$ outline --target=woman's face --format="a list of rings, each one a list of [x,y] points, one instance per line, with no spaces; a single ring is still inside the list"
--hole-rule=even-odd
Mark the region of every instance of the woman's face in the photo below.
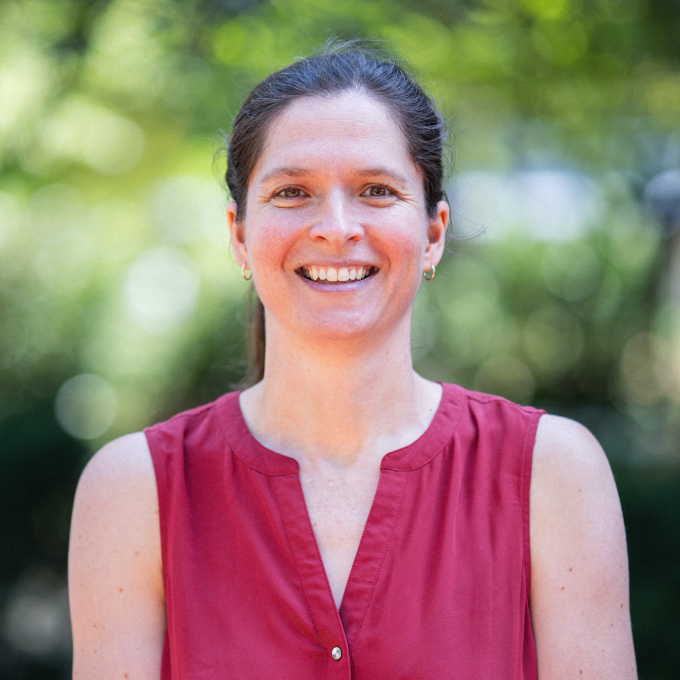
[[[263,149],[249,180],[246,214],[241,224],[235,221],[236,204],[228,205],[233,250],[239,265],[245,262],[251,270],[259,297],[275,323],[293,332],[320,339],[343,340],[374,334],[379,338],[402,321],[410,321],[410,310],[424,271],[439,263],[443,250],[449,205],[440,201],[435,218],[427,215],[421,172],[409,157],[404,136],[385,105],[367,96],[351,92],[329,98],[313,97],[296,99],[271,123]]]

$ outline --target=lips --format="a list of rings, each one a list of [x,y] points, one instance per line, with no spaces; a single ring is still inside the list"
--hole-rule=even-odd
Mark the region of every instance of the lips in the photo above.
[[[345,267],[332,267],[316,265],[301,267],[298,271],[306,278],[315,281],[319,280],[336,283],[342,283],[350,281],[359,281],[369,276],[378,270],[374,267],[369,265]]]

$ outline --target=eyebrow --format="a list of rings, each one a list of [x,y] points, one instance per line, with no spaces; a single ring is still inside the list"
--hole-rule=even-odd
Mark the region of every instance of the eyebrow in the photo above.
[[[290,177],[297,177],[304,176],[310,173],[310,170],[300,167],[280,167],[272,170],[264,175],[261,180],[261,184],[281,176]],[[402,175],[388,168],[380,167],[360,169],[357,174],[362,177],[387,176],[391,177],[403,184],[408,184],[408,180]]]
[[[309,171],[300,167],[279,167],[281,168],[276,168],[264,175],[261,180],[262,184],[274,178],[281,176],[298,177],[308,174]]]
[[[358,171],[358,175],[365,177],[374,176],[385,175],[391,177],[404,184],[408,184],[408,180],[402,175],[388,168],[380,167],[375,167]]]

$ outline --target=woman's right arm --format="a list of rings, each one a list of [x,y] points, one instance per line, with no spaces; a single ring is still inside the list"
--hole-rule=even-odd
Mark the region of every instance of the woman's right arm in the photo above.
[[[152,461],[144,433],[136,433],[116,440],[102,448],[86,466],[77,488],[72,519],[69,555],[69,593],[74,647],[73,680],[159,680],[166,618],[156,483]]]

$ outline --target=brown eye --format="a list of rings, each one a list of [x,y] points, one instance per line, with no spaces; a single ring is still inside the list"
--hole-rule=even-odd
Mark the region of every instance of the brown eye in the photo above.
[[[387,191],[385,187],[381,186],[374,186],[369,188],[369,196],[379,197],[383,197],[387,195]]]
[[[279,195],[286,198],[297,198],[301,197],[302,193],[300,189],[292,187],[287,187],[280,192]]]

